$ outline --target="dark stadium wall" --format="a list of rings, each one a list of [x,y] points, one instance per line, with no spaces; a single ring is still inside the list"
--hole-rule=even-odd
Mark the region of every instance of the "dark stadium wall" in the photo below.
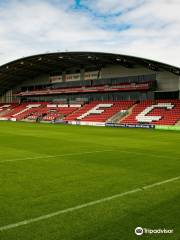
[[[106,78],[125,77],[132,76],[145,75],[152,74],[156,74],[157,86],[157,90],[167,91],[168,90],[175,91],[180,90],[180,78],[179,76],[169,72],[160,70],[161,71],[156,72],[152,70],[145,68],[146,67],[137,66],[134,68],[128,68],[120,66],[116,66],[112,65],[113,66],[108,66],[104,68],[102,68],[100,75],[100,79]],[[22,86],[28,86],[42,84],[49,84],[51,83],[48,74],[44,74],[46,75],[39,76],[33,79],[28,79],[24,81],[21,85]],[[83,76],[84,68],[82,72],[81,70],[81,76]],[[81,80],[83,80],[83,77],[81,77]]]
[[[50,83],[49,74],[45,74],[41,75],[37,77],[30,79],[25,79],[21,85],[19,86],[29,86],[35,84],[45,84]]]
[[[112,64],[114,65],[106,65],[108,66],[102,68],[100,72],[100,77],[97,81],[101,81],[101,79],[112,78],[125,77],[132,76],[147,75],[154,74],[157,81],[157,91],[165,91],[163,92],[172,91],[178,91],[180,92],[180,78],[179,76],[169,72],[161,69],[158,71],[154,71],[146,67],[135,65],[135,66],[131,68]],[[10,102],[18,100],[12,96],[12,92],[15,92],[20,91],[23,86],[47,85],[51,83],[50,78],[51,72],[48,73],[50,74],[44,74],[30,79],[25,77],[24,75],[24,80],[23,82],[12,89],[10,89],[0,97],[0,101],[3,102]],[[79,69],[80,75],[80,80],[83,80],[85,72],[88,71],[83,68]],[[63,72],[63,76],[67,73],[74,73],[78,70],[75,68],[73,69],[67,69],[67,70]],[[126,94],[122,94],[122,97],[119,97],[119,99],[127,99]],[[143,95],[138,98],[140,99],[144,99]],[[148,97],[153,98],[152,94],[148,96]],[[64,80],[65,77],[63,77],[63,82]],[[179,100],[180,98],[180,93],[179,94]],[[118,95],[117,98],[118,100]],[[57,71],[58,72],[58,68]]]
[[[96,100],[98,101],[111,100],[117,101],[115,100],[139,100],[154,99],[154,93],[149,91],[150,92],[123,92],[103,93],[79,94],[58,95],[48,96],[34,96],[22,98],[27,101],[32,101],[41,102],[46,101],[50,102],[56,100],[67,99],[68,101],[72,101],[77,99],[78,98],[88,98],[90,102],[91,101]]]
[[[106,67],[101,69],[100,74],[100,79],[107,78],[124,77],[131,76],[144,75],[152,74],[157,73],[149,69],[139,66],[137,66],[133,68],[129,68],[121,66],[118,66],[110,65]],[[27,85],[27,86],[33,84],[43,84],[50,83],[49,75],[47,74],[42,76],[38,76],[38,77],[33,79],[29,79],[25,80],[22,84],[22,86]],[[82,81],[84,77],[83,76],[85,72],[85,69],[81,69],[81,74],[80,78]],[[73,73],[73,71],[66,70],[69,72]],[[74,72],[75,74],[75,71]]]
[[[1,96],[0,97],[0,102],[9,103],[13,102],[13,93],[12,89],[10,90],[9,90],[4,94]]]

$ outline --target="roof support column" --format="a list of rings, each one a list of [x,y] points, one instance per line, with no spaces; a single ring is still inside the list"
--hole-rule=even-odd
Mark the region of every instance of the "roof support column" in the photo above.
[[[64,70],[62,73],[62,82],[65,82],[66,78],[66,72]]]
[[[84,68],[80,70],[80,80],[84,80],[85,71]]]

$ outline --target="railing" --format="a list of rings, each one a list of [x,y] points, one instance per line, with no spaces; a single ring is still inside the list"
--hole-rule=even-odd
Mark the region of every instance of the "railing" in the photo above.
[[[61,94],[82,93],[101,92],[105,92],[124,91],[140,91],[149,90],[151,86],[151,82],[147,82],[145,83],[132,83],[120,84],[108,86],[108,85],[92,87],[65,88],[55,89],[49,89],[33,91],[29,91],[21,92],[14,95],[16,96],[33,96],[48,95]]]

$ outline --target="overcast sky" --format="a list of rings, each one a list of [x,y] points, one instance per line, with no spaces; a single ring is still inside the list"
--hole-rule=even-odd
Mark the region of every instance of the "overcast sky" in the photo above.
[[[164,62],[180,67],[180,0],[0,0],[0,65],[15,59],[35,54],[60,51],[98,51],[134,55]]]

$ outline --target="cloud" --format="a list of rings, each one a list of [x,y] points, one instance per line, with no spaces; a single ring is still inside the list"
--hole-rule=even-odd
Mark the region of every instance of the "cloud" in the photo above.
[[[179,13],[180,5],[180,0],[110,0],[65,0],[20,0],[14,0],[10,1],[0,2],[0,64],[2,64],[20,57],[39,53],[70,50],[68,51],[95,51],[110,52],[126,54],[149,58],[180,66],[180,60],[178,52],[180,52],[180,17]]]
[[[144,2],[144,0],[110,0],[112,1],[106,0],[90,0],[92,1],[86,0],[82,0],[81,3],[81,4],[86,6],[90,9],[94,11],[98,12],[102,14],[112,14],[125,12],[131,9],[133,9],[140,5],[140,4]]]
[[[0,9],[0,35],[1,63],[7,58],[7,60],[22,56],[23,55],[38,53],[48,51],[55,51],[59,50],[63,51],[71,46],[71,44],[76,46],[75,41],[79,47],[82,41],[98,41],[108,37],[108,33],[101,29],[97,28],[95,22],[94,24],[82,13],[78,12],[68,11],[63,4],[58,3],[58,5],[48,1],[14,1],[9,5]],[[69,5],[71,5],[73,1],[69,1]]]

